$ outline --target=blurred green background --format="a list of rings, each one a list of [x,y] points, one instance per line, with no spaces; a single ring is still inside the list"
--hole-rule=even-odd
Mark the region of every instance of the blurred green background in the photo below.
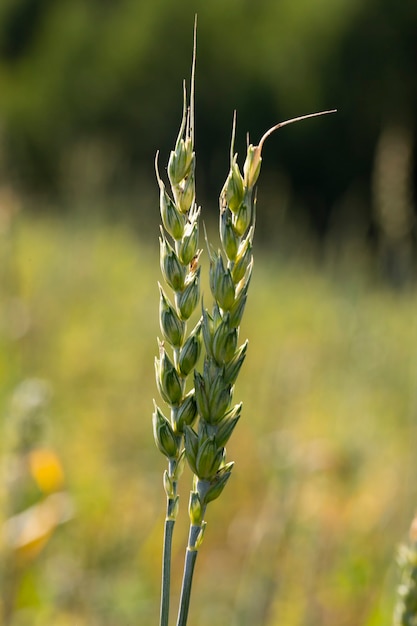
[[[397,545],[404,540],[417,504],[416,413],[417,348],[414,209],[416,169],[413,160],[417,90],[417,4],[410,0],[228,1],[200,2],[75,0],[2,0],[0,7],[0,281],[1,464],[0,607],[3,626],[124,626],[158,623],[162,527],[165,505],[162,484],[164,461],[154,446],[151,423],[158,316],[158,195],[152,163],[158,148],[162,170],[176,137],[181,114],[183,78],[189,80],[194,14],[199,13],[196,104],[197,193],[210,234],[214,237],[217,198],[227,173],[232,114],[238,110],[237,148],[243,161],[247,130],[255,144],[269,126],[290,117],[337,106],[339,113],[284,129],[267,141],[259,186],[255,270],[241,336],[250,340],[247,359],[236,387],[235,399],[244,401],[243,417],[227,451],[237,464],[224,496],[209,507],[207,532],[197,564],[190,619],[193,626],[351,626],[389,626],[395,599]],[[179,590],[188,521],[186,513],[190,475],[181,480],[181,507],[174,542],[173,607]]]
[[[58,211],[78,207],[134,215],[142,224],[155,225],[155,212],[148,209],[155,195],[153,161],[157,148],[166,156],[175,138],[182,107],[182,79],[189,79],[194,15],[199,13],[196,100],[199,198],[209,215],[216,212],[216,195],[224,180],[233,111],[238,110],[237,150],[243,157],[247,131],[255,144],[267,128],[284,119],[324,109],[338,108],[337,117],[311,121],[282,131],[265,145],[262,197],[269,218],[259,225],[259,236],[273,244],[287,221],[316,235],[345,236],[348,228],[360,239],[369,238],[381,220],[381,187],[388,169],[397,193],[390,201],[391,212],[409,202],[417,176],[411,157],[415,139],[417,92],[417,10],[415,0],[313,0],[256,0],[173,1],[103,0],[2,0],[0,11],[0,131],[1,176],[36,201],[37,207]]]

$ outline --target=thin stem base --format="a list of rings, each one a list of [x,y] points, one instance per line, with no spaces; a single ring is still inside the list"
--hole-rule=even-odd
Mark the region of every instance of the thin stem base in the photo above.
[[[171,564],[172,540],[175,521],[171,519],[166,519],[165,521],[163,550],[162,571],[161,599],[160,612],[160,626],[168,626],[169,618],[170,594]]]
[[[198,553],[198,551],[195,547],[197,539],[201,530],[200,526],[191,525],[190,529],[188,546],[186,551],[183,580],[181,592],[179,612],[178,615],[177,626],[186,626],[187,622],[190,602],[192,582],[195,565]]]

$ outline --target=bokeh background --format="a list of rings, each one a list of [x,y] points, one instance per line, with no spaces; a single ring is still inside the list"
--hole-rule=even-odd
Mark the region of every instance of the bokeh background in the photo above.
[[[413,0],[265,0],[155,1],[123,0],[2,0],[0,7],[0,341],[1,464],[0,623],[6,626],[113,626],[157,623],[162,531],[165,505],[162,484],[164,461],[154,446],[151,427],[152,399],[156,395],[153,366],[158,329],[158,193],[153,162],[158,149],[162,170],[176,138],[182,110],[182,81],[190,76],[194,14],[198,13],[196,105],[197,195],[210,236],[215,237],[218,195],[227,174],[233,110],[238,110],[237,149],[243,161],[247,131],[255,144],[266,129],[283,119],[334,107],[339,113],[284,128],[266,142],[259,188],[254,278],[241,333],[251,344],[234,396],[244,402],[244,415],[227,451],[237,464],[224,496],[209,507],[207,532],[197,565],[190,620],[194,626],[327,626],[382,626],[391,624],[398,576],[395,560],[417,506],[417,365],[415,199],[417,172],[415,161],[417,93],[417,3]],[[174,542],[173,608],[178,596],[188,521],[186,512],[190,477],[186,472],[181,482],[181,509]]]

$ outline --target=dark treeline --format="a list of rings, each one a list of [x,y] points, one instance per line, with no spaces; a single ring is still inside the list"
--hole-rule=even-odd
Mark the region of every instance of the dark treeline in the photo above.
[[[263,198],[272,219],[279,221],[286,210],[320,234],[359,226],[365,233],[377,222],[380,232],[392,231],[393,214],[399,212],[408,237],[411,231],[412,195],[415,179],[412,156],[415,139],[417,92],[417,3],[413,0],[279,0],[212,0],[208,2],[161,0],[150,2],[131,0],[3,0],[0,7],[0,180],[23,192],[79,202],[119,195],[148,197],[155,192],[153,161],[157,148],[164,163],[177,133],[182,103],[182,79],[189,79],[194,15],[198,13],[198,49],[196,98],[199,199],[215,198],[227,172],[232,110],[238,109],[238,151],[243,159],[247,130],[255,143],[266,129],[282,119],[337,106],[338,116],[319,118],[284,130],[269,140],[264,151]],[[137,203],[125,203],[137,211]]]

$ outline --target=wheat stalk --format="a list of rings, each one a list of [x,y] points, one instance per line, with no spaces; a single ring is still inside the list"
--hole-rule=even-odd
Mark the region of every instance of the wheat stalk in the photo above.
[[[167,513],[165,523],[160,626],[168,626],[171,552],[173,530],[178,510],[177,484],[185,458],[194,475],[189,504],[190,529],[186,552],[177,626],[187,626],[193,576],[197,555],[203,540],[206,523],[204,519],[208,504],[219,497],[231,476],[233,462],[226,462],[226,445],[241,416],[242,404],[233,404],[234,386],[246,355],[247,341],[239,345],[239,333],[253,267],[252,243],[255,229],[256,185],[261,166],[263,145],[267,138],[279,128],[297,121],[334,112],[326,111],[298,117],[275,125],[266,132],[256,147],[249,143],[242,174],[234,150],[236,114],[233,119],[229,172],[220,195],[219,233],[222,248],[216,251],[206,239],[210,262],[209,278],[213,302],[211,312],[203,306],[200,320],[187,338],[187,322],[200,300],[199,282],[200,276],[198,237],[200,211],[195,200],[194,105],[194,88],[196,49],[196,28],[195,24],[190,99],[188,108],[185,87],[183,115],[177,140],[168,162],[168,174],[171,190],[169,195],[159,174],[156,157],[156,170],[160,193],[160,209],[162,222],[160,242],[160,256],[162,276],[174,295],[172,302],[160,284],[160,326],[165,341],[159,341],[159,356],[156,360],[156,380],[161,397],[170,408],[170,418],[166,417],[156,403],[153,418],[154,435],[157,446],[168,460],[168,469],[164,474],[164,486],[167,498]],[[202,371],[197,371],[197,364],[204,339],[204,359]],[[194,388],[186,393],[186,380],[193,375]]]
[[[168,461],[168,468],[164,473],[163,482],[167,500],[164,534],[160,626],[168,626],[172,540],[174,527],[178,512],[179,500],[177,485],[184,466],[185,452],[183,445],[184,429],[195,421],[197,412],[194,390],[186,391],[186,381],[199,359],[201,348],[201,324],[200,320],[187,336],[187,322],[196,308],[200,298],[200,275],[198,242],[200,209],[195,202],[194,103],[195,46],[194,49],[191,85],[190,106],[187,108],[187,92],[184,84],[183,115],[175,147],[171,152],[168,164],[168,173],[171,195],[167,191],[158,171],[158,153],[154,162],[160,191],[160,212],[162,221],[160,241],[160,260],[161,270],[165,283],[172,290],[173,302],[168,296],[163,287],[159,284],[160,296],[159,318],[163,341],[158,340],[159,356],[155,360],[156,382],[161,397],[170,409],[170,416],[166,417],[156,403],[153,415],[153,429],[156,445]]]

